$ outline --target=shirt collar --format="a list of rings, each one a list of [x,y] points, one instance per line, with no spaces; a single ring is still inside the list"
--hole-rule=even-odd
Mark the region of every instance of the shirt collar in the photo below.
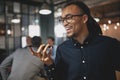
[[[90,43],[95,35],[93,34],[89,34],[86,39],[85,39],[83,44],[81,44],[76,40],[72,38],[70,38],[74,46],[81,45],[86,45]]]

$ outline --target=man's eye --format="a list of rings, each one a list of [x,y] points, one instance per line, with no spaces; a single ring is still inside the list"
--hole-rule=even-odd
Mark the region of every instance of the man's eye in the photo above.
[[[67,16],[66,19],[71,19],[73,17],[71,16]]]

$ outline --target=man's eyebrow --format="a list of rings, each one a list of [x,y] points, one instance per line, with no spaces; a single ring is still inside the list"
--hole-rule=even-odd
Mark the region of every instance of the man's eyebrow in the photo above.
[[[60,16],[62,17],[60,18],[64,18],[72,14],[66,14],[65,17]]]
[[[70,15],[72,14],[68,14],[66,15],[65,16],[65,17]]]

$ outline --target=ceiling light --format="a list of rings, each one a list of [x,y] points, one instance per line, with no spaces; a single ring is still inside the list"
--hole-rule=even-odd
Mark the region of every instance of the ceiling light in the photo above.
[[[117,26],[114,26],[114,29],[117,30]]]
[[[39,13],[43,15],[48,15],[52,13],[52,11],[50,9],[49,5],[47,3],[43,3],[43,5],[42,5],[40,10]]]
[[[118,21],[116,24],[118,27],[120,24]]]
[[[20,19],[12,19],[11,22],[14,23],[20,23]]]
[[[111,20],[108,20],[108,24],[111,24]]]
[[[20,23],[20,17],[17,16],[19,15],[14,15],[12,20],[10,21],[13,23]]]

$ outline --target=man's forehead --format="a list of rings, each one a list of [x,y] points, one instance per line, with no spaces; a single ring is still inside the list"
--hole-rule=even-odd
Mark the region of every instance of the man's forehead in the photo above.
[[[62,12],[62,17],[63,17],[69,14],[79,14],[80,12],[80,10],[78,6],[74,5],[70,5],[66,7],[65,7]]]

